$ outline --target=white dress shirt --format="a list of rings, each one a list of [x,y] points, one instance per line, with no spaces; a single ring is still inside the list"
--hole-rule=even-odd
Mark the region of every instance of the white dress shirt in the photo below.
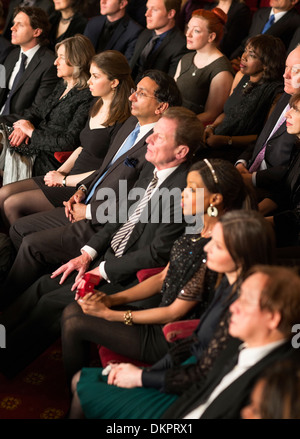
[[[184,417],[184,419],[199,419],[205,411],[210,405],[220,394],[243,374],[249,369],[270,353],[272,351],[286,341],[285,339],[277,341],[258,347],[250,348],[246,347],[246,343],[242,345],[237,364],[230,372],[225,375],[221,381],[213,391],[210,395],[206,402],[202,404],[193,410]]]

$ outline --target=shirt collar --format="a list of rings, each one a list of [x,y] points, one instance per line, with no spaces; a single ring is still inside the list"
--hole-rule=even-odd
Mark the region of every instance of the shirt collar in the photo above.
[[[273,8],[271,8],[270,14],[271,15],[269,16],[274,15],[274,21],[275,23],[285,15],[288,11],[285,11],[279,12],[275,14],[273,10]]]
[[[40,46],[38,43],[37,45],[30,49],[25,52],[21,49],[20,54],[20,58],[21,58],[23,52],[27,57],[26,65],[28,65],[31,60],[38,50],[39,50]]]
[[[244,368],[248,368],[254,365],[273,350],[282,344],[283,344],[287,341],[284,339],[278,341],[267,344],[262,346],[250,348],[244,343],[239,347],[240,351],[238,359],[238,366]]]

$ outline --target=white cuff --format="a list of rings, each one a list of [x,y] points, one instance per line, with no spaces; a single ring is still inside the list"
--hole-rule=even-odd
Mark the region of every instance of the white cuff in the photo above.
[[[86,212],[85,216],[86,214],[86,219],[88,220],[92,220],[91,207],[90,203],[89,205],[88,203],[86,206]]]
[[[105,270],[105,261],[102,261],[99,266],[99,270],[100,274],[104,280],[105,279],[109,284],[110,282],[110,280],[109,280]]]
[[[257,187],[256,186],[256,176],[257,172],[253,172],[252,175],[252,182],[253,186]]]
[[[91,247],[87,245],[85,245],[81,250],[81,254],[84,251],[89,254],[93,261],[98,255],[98,254],[96,250]]]

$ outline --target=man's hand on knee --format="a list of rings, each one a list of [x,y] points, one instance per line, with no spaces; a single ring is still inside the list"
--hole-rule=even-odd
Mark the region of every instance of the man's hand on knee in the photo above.
[[[76,258],[72,259],[67,263],[63,265],[55,271],[52,273],[51,278],[54,278],[61,274],[62,274],[61,281],[58,283],[63,284],[67,277],[74,271],[78,271],[77,279],[78,277],[81,278],[87,270],[89,266],[92,259],[90,255],[84,251],[81,255]]]

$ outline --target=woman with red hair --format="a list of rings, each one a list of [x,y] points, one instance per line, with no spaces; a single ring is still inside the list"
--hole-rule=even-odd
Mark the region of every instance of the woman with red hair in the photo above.
[[[211,12],[203,9],[195,10],[188,24],[186,32],[186,45],[188,49],[192,51],[184,56],[179,62],[175,76],[175,79],[183,97],[183,105],[196,113],[201,121],[205,124],[214,120],[218,115],[222,113],[224,104],[229,95],[233,79],[233,73],[231,65],[229,61],[218,48],[219,43],[223,36],[224,28],[227,18],[226,14],[219,8],[214,8]]]

